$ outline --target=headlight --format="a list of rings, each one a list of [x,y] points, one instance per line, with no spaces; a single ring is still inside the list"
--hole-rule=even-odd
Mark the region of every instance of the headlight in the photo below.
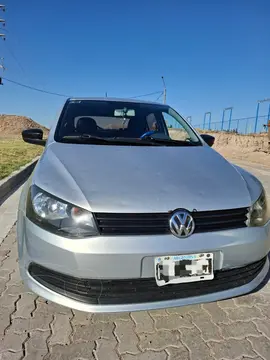
[[[262,226],[266,224],[266,223],[269,219],[269,211],[267,206],[267,202],[266,195],[264,189],[263,189],[261,194],[257,201],[251,206],[248,217],[248,225],[251,226]]]
[[[80,238],[90,236],[98,235],[98,230],[92,213],[88,211],[73,205],[57,198],[42,190],[36,186],[32,186],[30,189],[27,200],[26,215],[30,220],[39,226],[49,231],[62,236],[73,238]]]

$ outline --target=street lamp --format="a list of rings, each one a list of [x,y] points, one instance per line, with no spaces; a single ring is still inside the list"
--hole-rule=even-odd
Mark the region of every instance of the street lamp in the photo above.
[[[223,130],[224,124],[224,120],[226,111],[230,110],[229,121],[229,126],[228,130],[230,130],[232,117],[232,113],[233,107],[228,107],[223,109],[222,121],[221,126],[221,130]]]
[[[206,116],[209,115],[209,124],[208,125],[210,130],[211,120],[211,112],[206,112],[204,115],[203,129],[205,129],[206,120]]]
[[[270,102],[270,98],[265,98],[267,99],[259,100],[258,99],[256,113],[255,124],[254,128],[254,132],[255,134],[257,130],[257,126],[259,115],[260,104],[266,102]],[[270,116],[270,104],[269,106],[268,119]]]

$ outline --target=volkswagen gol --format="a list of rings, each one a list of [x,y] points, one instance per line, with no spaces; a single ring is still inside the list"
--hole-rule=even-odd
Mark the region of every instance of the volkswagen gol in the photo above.
[[[51,301],[76,309],[89,312],[118,312],[164,308],[220,300],[248,293],[260,285],[266,276],[269,268],[268,254],[270,246],[270,224],[265,191],[260,181],[248,172],[226,160],[212,148],[214,137],[206,134],[201,135],[170,106],[147,102],[106,98],[102,99],[67,99],[58,120],[51,128],[47,140],[43,140],[43,132],[39,129],[30,129],[23,131],[22,136],[26,142],[45,146],[44,151],[22,192],[18,212],[17,233],[20,271],[25,284],[35,293]]]

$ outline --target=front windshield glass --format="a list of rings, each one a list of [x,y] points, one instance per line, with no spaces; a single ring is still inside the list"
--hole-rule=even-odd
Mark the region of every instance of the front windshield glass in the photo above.
[[[166,105],[118,101],[73,100],[67,102],[56,128],[55,140],[60,142],[66,140],[67,138],[71,141],[77,137],[96,137],[109,140],[118,139],[135,139],[142,140],[144,134],[149,133],[144,136],[154,141],[164,140],[164,143],[173,140],[190,143],[201,145],[201,143],[197,136],[184,119],[170,107]],[[110,140],[107,144],[111,145]]]

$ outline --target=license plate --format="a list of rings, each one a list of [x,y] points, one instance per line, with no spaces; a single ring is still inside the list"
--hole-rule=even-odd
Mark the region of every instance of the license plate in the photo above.
[[[185,283],[199,281],[211,280],[214,278],[213,269],[213,253],[202,253],[198,254],[176,255],[155,257],[155,276],[157,285],[160,286],[171,284]]]

